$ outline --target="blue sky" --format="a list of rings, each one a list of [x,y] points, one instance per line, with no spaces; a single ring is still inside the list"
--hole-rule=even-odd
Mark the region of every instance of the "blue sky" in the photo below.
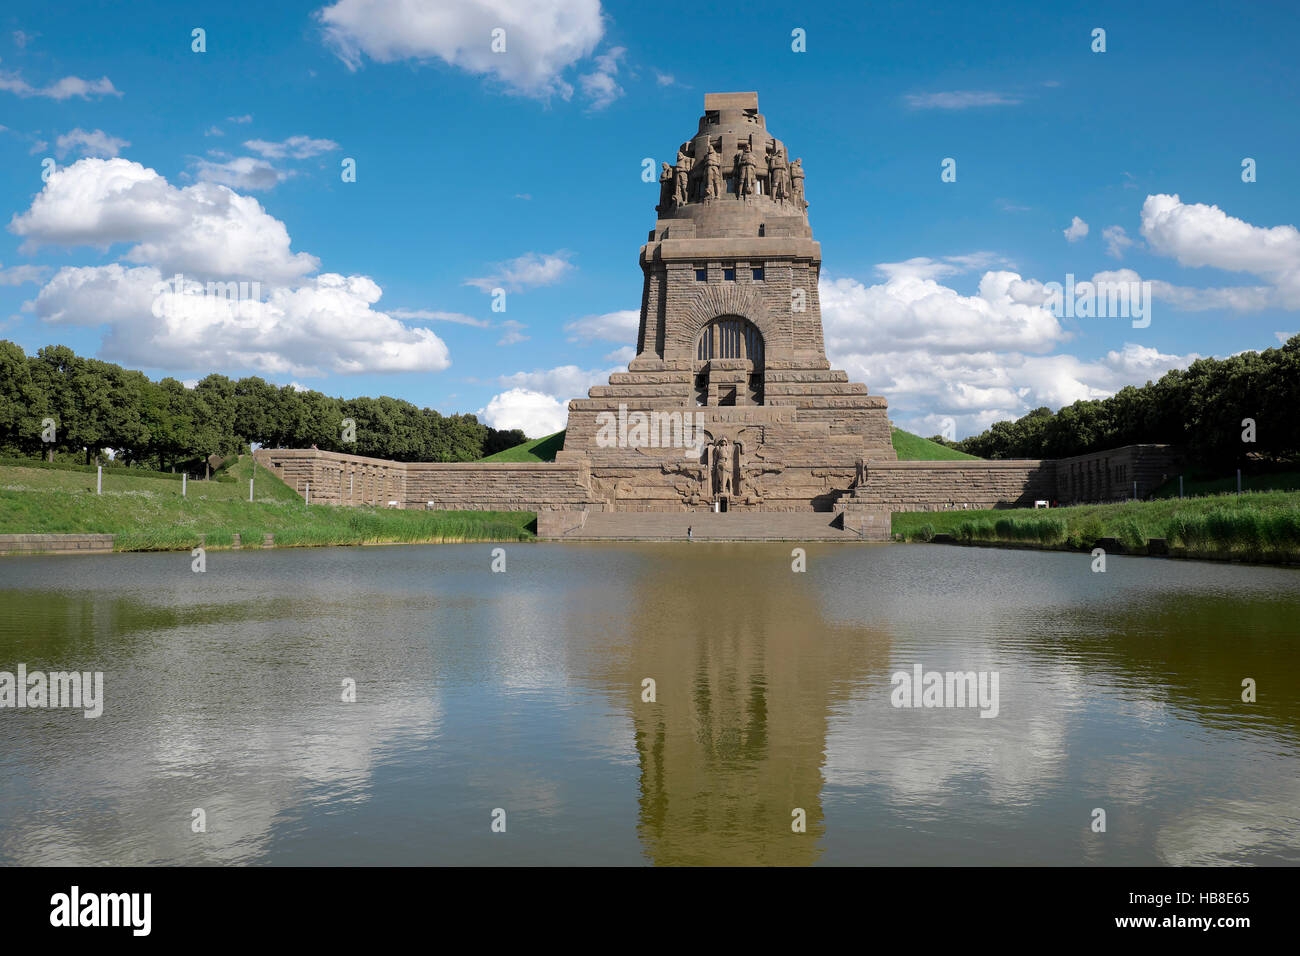
[[[810,220],[823,251],[823,313],[831,362],[889,399],[895,422],[928,435],[951,423],[959,437],[1038,406],[1102,396],[1203,356],[1266,348],[1300,329],[1296,18],[1289,4],[988,4],[752,5],[577,2],[414,4],[345,0],[334,4],[132,4],[130,14],[97,3],[9,4],[0,18],[0,334],[31,351],[54,342],[157,375],[254,374],[339,395],[388,394],[537,434],[563,426],[563,404],[627,363],[642,283],[636,255],[653,223],[658,184],[642,182],[642,159],[667,160],[694,131],[706,91],[756,90],[770,129],[804,160]],[[1152,323],[1053,317],[1041,304],[1042,284],[1102,273],[1153,283]],[[180,271],[189,279],[258,281],[261,301],[243,314],[156,313],[155,283]],[[491,288],[507,288],[505,312],[492,312]],[[940,163],[955,158],[957,182],[941,182]],[[494,27],[505,29],[505,53],[490,50]],[[1244,158],[1256,160],[1256,182],[1242,182]],[[791,50],[794,29],[806,31],[806,53]],[[192,29],[205,30],[206,52],[193,52]],[[1093,52],[1093,29],[1105,29],[1106,52]],[[340,178],[345,159],[356,161],[356,182]]]

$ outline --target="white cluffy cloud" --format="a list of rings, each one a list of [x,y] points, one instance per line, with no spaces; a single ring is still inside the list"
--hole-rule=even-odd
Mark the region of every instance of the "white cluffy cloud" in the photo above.
[[[1293,224],[1262,228],[1226,214],[1217,205],[1184,204],[1178,195],[1147,195],[1141,214],[1141,233],[1153,252],[1174,258],[1180,265],[1249,273],[1266,281],[1264,286],[1190,289],[1158,283],[1153,290],[1184,309],[1230,308],[1242,312],[1269,308],[1300,309],[1300,232]]]
[[[1131,247],[1135,244],[1133,239],[1128,236],[1125,229],[1117,224],[1104,228],[1102,234],[1107,244],[1107,254],[1118,259],[1123,257],[1125,250]]]
[[[824,276],[818,288],[830,361],[890,400],[891,415],[900,426],[927,436],[941,431],[945,419],[954,419],[959,434],[977,433],[998,420],[1016,418],[1043,404],[1054,408],[1079,400],[1105,397],[1126,384],[1139,384],[1190,362],[1195,356],[1166,355],[1133,343],[1090,362],[1068,354],[1051,354],[1072,337],[1044,305],[1048,298],[1042,283],[1007,270],[984,271],[974,295],[965,295],[936,281],[936,277],[979,268],[988,254],[935,260],[923,258],[877,266],[884,282],[869,286],[853,279]]]
[[[547,394],[520,388],[516,388],[497,394],[490,399],[487,405],[476,412],[478,419],[490,427],[502,430],[521,429],[529,439],[540,438],[564,429],[567,421],[567,400],[563,402]]]
[[[74,150],[83,156],[116,157],[122,149],[130,146],[130,142],[111,136],[100,130],[87,131],[76,128],[56,138],[56,153],[61,158]]]
[[[249,149],[268,159],[281,159],[285,158],[302,159],[308,158],[341,148],[338,143],[327,139],[316,139],[303,135],[296,135],[279,142],[273,142],[262,140],[249,140],[244,143],[245,148]]]
[[[123,159],[83,159],[54,173],[26,211],[13,217],[8,230],[24,238],[24,251],[46,246],[109,248],[120,243],[128,246],[118,262],[103,266],[64,267],[25,305],[47,323],[105,327],[102,356],[129,364],[178,369],[252,368],[272,375],[442,370],[450,364],[446,345],[428,329],[410,326],[374,307],[383,292],[370,277],[329,273],[308,277],[320,267],[316,257],[292,250],[287,229],[255,200],[209,181],[178,189],[153,170]],[[248,297],[237,301],[206,295],[173,295],[160,310],[160,294],[178,273],[201,289],[211,282],[246,282]]]
[[[1073,243],[1087,236],[1089,232],[1089,224],[1077,216],[1074,216],[1069,226],[1064,231],[1064,235],[1068,242]]]
[[[493,396],[486,406],[477,413],[480,419],[492,427],[502,429],[521,428],[530,438],[543,437],[566,427],[568,401],[573,398],[585,397],[592,386],[605,384],[613,373],[627,370],[625,365],[604,369],[582,369],[574,364],[550,369],[516,373],[500,377],[499,382],[508,389]]]
[[[522,291],[528,288],[555,284],[575,269],[569,259],[573,253],[564,250],[548,254],[531,252],[504,263],[497,264],[496,271],[487,276],[465,280],[465,284],[489,293],[496,288],[503,288],[509,291]]]
[[[1022,102],[1021,98],[1012,94],[1006,94],[993,91],[980,91],[962,90],[930,93],[926,94],[910,94],[904,97],[905,104],[914,109],[936,109],[959,110],[974,108],[1007,105],[1017,105]]]
[[[272,188],[291,176],[292,172],[278,170],[265,160],[247,156],[233,158],[223,162],[199,159],[195,165],[197,179],[201,181],[227,186],[234,190],[249,191],[264,191]]]
[[[35,87],[22,78],[16,71],[0,71],[0,91],[9,91],[21,97],[41,97],[60,101],[76,97],[87,99],[93,96],[111,95],[121,97],[122,93],[115,88],[107,76],[95,80],[87,80],[74,76],[65,77],[44,87]]]
[[[396,309],[388,311],[394,318],[441,321],[481,328],[486,328],[490,326],[490,322],[460,313],[434,310],[416,309]]]
[[[534,0],[528,3],[514,3],[503,0],[459,0],[453,3],[390,2],[386,0],[339,0],[315,14],[323,26],[327,42],[350,69],[359,69],[365,56],[380,63],[438,60],[473,74],[493,76],[513,92],[542,99],[557,95],[568,100],[574,89],[563,77],[564,71],[592,53],[605,32],[600,0]],[[614,71],[597,67],[597,73],[612,76]]]
[[[614,47],[606,53],[595,58],[596,68],[593,72],[581,75],[579,79],[584,94],[591,100],[591,110],[598,110],[606,108],[623,95],[624,91],[616,79],[619,69],[619,61],[627,51],[622,47]]]
[[[597,340],[622,343],[635,342],[639,328],[639,310],[627,309],[596,315],[586,316],[565,324],[564,331],[569,334],[569,342],[583,342]]]
[[[44,266],[24,265],[15,266],[5,269],[0,263],[0,286],[15,286],[25,284],[30,282],[39,283],[49,271],[49,267]]]
[[[503,346],[517,344],[529,340],[530,336],[523,334],[522,330],[527,328],[526,324],[513,320],[505,320],[500,323],[500,327],[504,330],[501,338],[497,344]]]
[[[8,230],[24,238],[24,253],[46,245],[108,247],[116,243],[133,243],[123,257],[129,263],[156,265],[162,272],[257,280],[266,283],[286,283],[315,271],[320,263],[313,255],[291,252],[289,235],[283,223],[266,213],[258,201],[211,182],[178,189],[154,170],[128,160],[87,158],[56,171],[26,211],[13,217]]]

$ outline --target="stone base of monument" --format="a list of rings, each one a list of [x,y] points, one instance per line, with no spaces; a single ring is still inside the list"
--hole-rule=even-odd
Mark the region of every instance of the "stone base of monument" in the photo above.
[[[890,511],[870,508],[851,500],[845,503],[841,521],[844,532],[855,536],[861,540],[882,542],[891,540],[892,515]]]
[[[538,515],[538,533],[541,538],[568,541],[624,540],[631,541],[838,541],[848,543],[888,540],[888,514],[866,523],[868,534],[842,527],[840,514],[832,512],[697,512],[554,512]],[[883,538],[874,532],[879,525],[887,529]]]

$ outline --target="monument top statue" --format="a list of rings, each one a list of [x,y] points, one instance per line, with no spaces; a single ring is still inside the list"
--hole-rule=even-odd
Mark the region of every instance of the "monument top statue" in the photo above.
[[[677,147],[675,164],[662,163],[658,212],[657,239],[672,222],[692,221],[695,238],[743,238],[767,235],[812,238],[807,220],[802,159],[789,157],[787,146],[768,132],[765,119],[758,111],[757,92],[706,93],[695,136]]]

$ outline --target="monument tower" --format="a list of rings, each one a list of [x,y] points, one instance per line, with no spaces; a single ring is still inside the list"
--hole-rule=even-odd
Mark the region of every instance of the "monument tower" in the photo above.
[[[834,511],[856,482],[862,460],[895,460],[885,401],[828,364],[817,291],[822,255],[809,225],[802,159],[791,158],[785,144],[769,133],[755,92],[707,94],[696,134],[676,149],[676,164],[662,163],[656,224],[639,254],[644,278],[636,356],[627,369],[570,404],[565,446],[556,461],[588,460],[593,494],[612,511]]]

